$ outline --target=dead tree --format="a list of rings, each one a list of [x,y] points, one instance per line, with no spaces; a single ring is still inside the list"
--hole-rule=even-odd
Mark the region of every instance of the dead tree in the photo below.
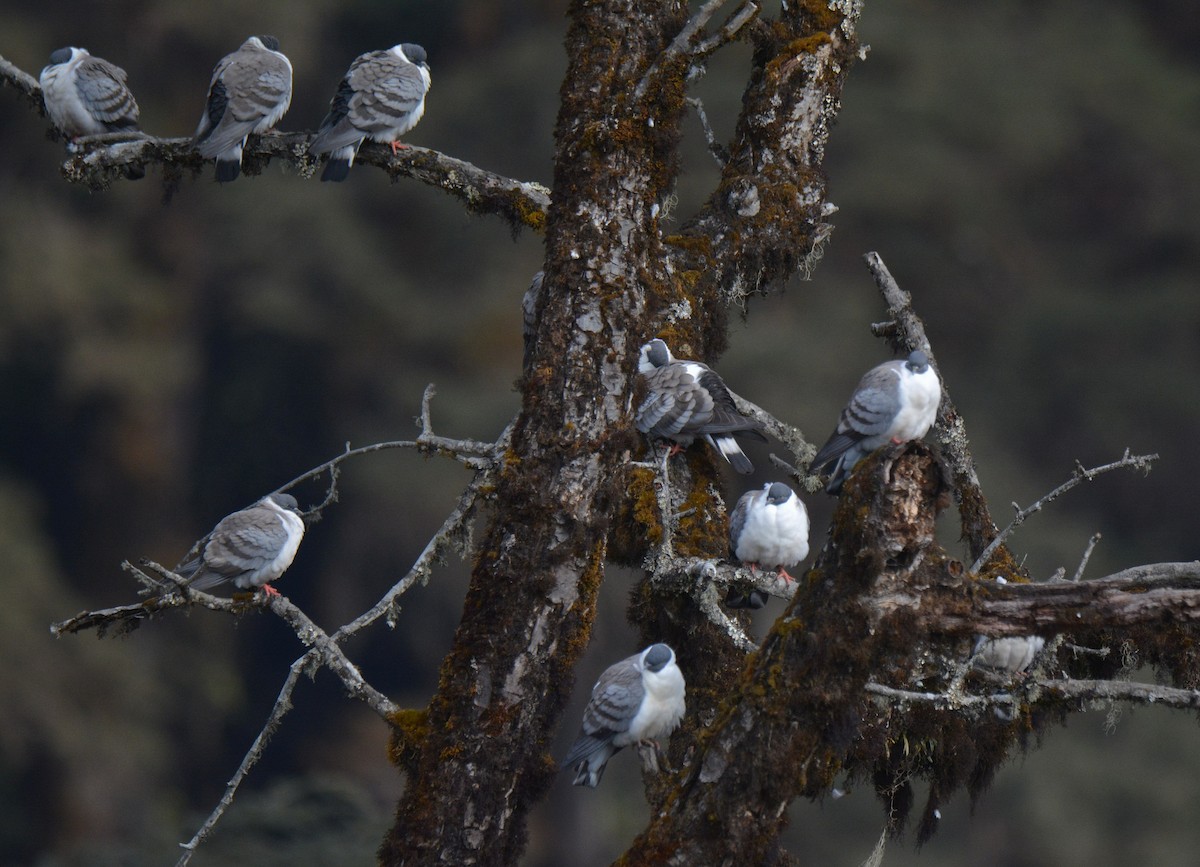
[[[662,335],[681,356],[711,360],[725,347],[727,311],[813,267],[830,226],[821,162],[844,82],[860,51],[855,0],[784,3],[778,18],[767,18],[753,1],[708,0],[697,9],[658,0],[572,2],[552,187],[507,180],[432,151],[365,146],[360,161],[446,189],[472,208],[545,232],[545,277],[522,384],[522,409],[498,443],[474,445],[435,438],[428,426],[414,447],[452,454],[478,471],[447,533],[486,502],[487,516],[459,626],[429,707],[403,710],[363,684],[337,644],[349,628],[326,635],[279,600],[270,604],[312,648],[292,669],[325,663],[393,726],[392,757],[409,781],[379,855],[382,864],[514,864],[524,848],[527,813],[558,772],[548,750],[573,684],[573,667],[587,644],[607,563],[645,568],[628,613],[647,640],[671,642],[688,677],[688,716],[672,742],[670,770],[647,778],[653,819],[621,861],[630,864],[801,863],[777,842],[791,800],[824,796],[842,775],[875,786],[893,829],[902,827],[913,806],[912,781],[929,780],[931,795],[921,811],[919,839],[935,830],[938,804],[958,788],[980,793],[1026,732],[1098,700],[1154,701],[1188,709],[1200,705],[1195,645],[1200,565],[1157,563],[1093,581],[1030,583],[1002,540],[975,475],[963,421],[947,396],[931,445],[886,447],[866,461],[845,486],[828,537],[786,610],[758,648],[716,601],[729,582],[756,579],[726,563],[726,518],[713,457],[700,447],[673,461],[647,459],[646,444],[632,429],[638,347]],[[720,181],[698,212],[669,234],[661,218],[678,176],[681,123],[690,106],[689,81],[709,55],[736,38],[754,51],[736,130],[729,144],[709,143],[722,165]],[[69,180],[99,187],[122,180],[129,163],[160,164],[170,185],[202,164],[188,141],[129,138],[78,143],[63,169]],[[1040,665],[1021,679],[978,671],[971,660],[976,637],[1039,636],[1048,642]],[[889,311],[878,331],[895,349],[932,348],[919,319],[876,255],[867,258]],[[247,175],[276,158],[313,173],[303,132],[252,136],[245,158]],[[747,404],[787,447],[794,463],[778,462],[803,484],[812,450],[798,430]],[[935,517],[954,505],[975,564],[954,560],[935,538]],[[61,632],[155,614],[118,608],[59,624]],[[1124,683],[1131,655],[1155,667],[1170,687]],[[0,59],[0,73],[38,105],[36,82]],[[1127,455],[1113,466],[1145,468],[1152,458]],[[375,609],[379,618],[402,588]]]

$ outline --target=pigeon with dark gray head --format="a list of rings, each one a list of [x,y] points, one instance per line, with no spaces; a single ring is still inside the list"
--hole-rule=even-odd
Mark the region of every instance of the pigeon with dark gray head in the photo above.
[[[806,558],[809,551],[809,519],[805,505],[790,487],[779,481],[742,494],[730,517],[730,549],[735,559],[749,566],[753,573],[759,566],[773,570],[789,584],[795,580],[786,570]],[[746,607],[758,608],[765,599],[760,590],[743,595],[731,587],[725,602],[731,608]]]
[[[759,423],[742,415],[738,410],[726,385],[712,369],[701,362],[675,359],[664,341],[655,338],[641,348],[639,360],[639,371],[648,383],[648,393],[637,411],[635,425],[640,432],[672,440],[684,449],[698,437],[703,437],[741,474],[753,473],[753,466],[735,439],[735,434],[766,441]]]
[[[397,141],[418,123],[425,111],[425,97],[432,83],[425,50],[419,44],[403,43],[386,50],[368,52],[355,59],[340,84],[316,136],[308,148],[312,154],[330,154],[320,180],[339,182],[345,180],[361,145],[367,138],[391,145],[393,153],[404,146]]]
[[[572,784],[593,787],[598,785],[609,759],[625,746],[667,735],[677,727],[685,711],[685,681],[676,663],[674,651],[667,645],[658,643],[605,669],[593,689],[591,698],[585,710],[579,735],[563,762],[563,767],[573,767],[577,773]]]
[[[269,130],[282,118],[290,105],[292,93],[292,67],[274,36],[249,37],[238,50],[224,57],[214,69],[204,112],[195,135],[195,143],[201,156],[216,160],[216,180],[223,183],[235,180],[240,175],[242,154],[248,135]]]
[[[71,139],[113,132],[138,130],[139,108],[126,83],[127,74],[123,69],[78,47],[65,47],[50,54],[50,63],[41,71],[39,81],[47,114],[56,127]]]
[[[284,573],[293,561],[305,530],[296,499],[288,494],[275,493],[267,496],[251,507],[228,515],[219,522],[211,533],[199,556],[176,568],[176,573],[189,580],[189,587],[204,590],[227,581],[244,590],[262,588],[270,596],[278,593],[270,584]]]
[[[919,439],[927,433],[935,420],[941,397],[940,382],[925,353],[917,349],[905,361],[893,360],[877,366],[864,375],[841,414],[835,431],[812,460],[809,470],[817,472],[832,465],[831,477],[825,491],[832,494],[839,492],[846,477],[860,460],[888,442],[899,443]]]

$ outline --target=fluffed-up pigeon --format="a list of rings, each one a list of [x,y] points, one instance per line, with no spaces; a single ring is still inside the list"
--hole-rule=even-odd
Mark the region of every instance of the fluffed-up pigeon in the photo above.
[[[432,83],[425,50],[419,45],[404,42],[386,50],[368,52],[355,59],[340,84],[316,136],[308,148],[312,154],[330,154],[320,180],[339,182],[345,180],[364,139],[390,144],[394,153],[403,146],[397,141],[418,123],[425,111],[425,97]]]
[[[609,759],[623,747],[667,735],[677,727],[685,711],[685,681],[676,663],[674,651],[666,644],[658,643],[611,666],[603,672],[593,689],[591,698],[585,710],[579,735],[563,762],[563,767],[574,767],[576,774],[572,784],[594,787],[599,783]]]
[[[78,47],[64,47],[51,52],[49,64],[41,70],[39,81],[47,114],[56,127],[71,139],[113,132],[138,130],[139,106],[126,84],[127,74],[123,69]]]
[[[730,517],[730,549],[736,559],[750,567],[753,572],[758,566],[773,569],[787,582],[795,581],[786,570],[803,560],[809,553],[809,519],[805,505],[790,487],[778,481],[742,494]],[[726,597],[726,605],[732,608],[746,607],[761,608],[766,598],[757,590],[744,594],[731,587]]]
[[[293,561],[305,530],[296,499],[289,494],[277,493],[267,496],[251,507],[228,515],[216,525],[200,555],[174,570],[179,575],[190,580],[189,587],[202,590],[227,581],[244,590],[263,588],[268,595],[279,593],[269,584],[284,573]]]
[[[825,491],[837,494],[849,473],[860,460],[888,442],[899,443],[922,438],[933,424],[941,398],[940,382],[924,351],[912,351],[907,359],[886,362],[868,371],[862,378],[840,416],[836,429],[811,462],[810,469],[815,473],[831,465],[833,469]]]
[[[673,440],[679,447],[686,448],[698,437],[704,437],[740,474],[753,473],[753,466],[733,436],[739,434],[766,441],[758,422],[742,415],[738,410],[726,385],[712,369],[701,362],[675,359],[664,341],[656,338],[641,347],[638,369],[648,384],[648,393],[637,411],[635,425],[640,432]]]
[[[216,181],[229,183],[240,175],[242,152],[249,134],[263,132],[274,126],[288,110],[292,94],[292,67],[274,36],[250,36],[239,49],[223,58],[214,68],[204,112],[195,135],[196,148],[203,157],[216,159]]]

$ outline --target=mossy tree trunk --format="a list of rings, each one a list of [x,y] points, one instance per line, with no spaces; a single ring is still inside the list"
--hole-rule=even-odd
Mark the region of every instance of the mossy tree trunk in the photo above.
[[[749,25],[756,51],[736,152],[705,211],[678,235],[664,237],[658,220],[677,176],[679,128],[685,107],[687,69],[703,59],[703,27],[690,33],[688,4],[655,0],[573,2],[566,44],[569,62],[557,125],[555,177],[546,228],[545,294],[510,452],[494,496],[494,514],[481,542],[459,628],[428,712],[397,719],[393,753],[408,775],[406,790],[380,854],[381,864],[515,864],[524,844],[526,810],[548,788],[556,771],[547,750],[572,686],[572,668],[586,645],[617,515],[632,523],[629,462],[643,446],[630,425],[637,352],[646,339],[663,332],[682,355],[710,357],[725,344],[725,309],[732,298],[776,285],[790,277],[811,252],[823,228],[824,183],[820,170],[821,148],[853,50],[853,22],[818,4],[789,4],[780,21]],[[696,462],[695,491],[701,520],[693,520],[693,552],[723,546],[723,517],[713,505],[715,468],[706,458]],[[702,676],[689,685],[691,713],[716,703],[694,698],[727,686],[739,660],[722,650],[708,684]],[[639,559],[649,527],[621,527],[628,546],[619,559]],[[687,601],[662,601],[680,608],[675,628],[695,633],[702,621]],[[667,310],[682,300],[691,314],[668,320]],[[658,620],[650,605],[639,621],[645,629]],[[681,647],[704,647],[694,633]]]

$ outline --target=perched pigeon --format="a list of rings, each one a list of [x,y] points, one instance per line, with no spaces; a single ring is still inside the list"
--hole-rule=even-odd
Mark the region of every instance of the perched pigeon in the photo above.
[[[785,569],[802,561],[809,553],[809,521],[806,507],[791,488],[779,481],[742,494],[730,518],[730,549],[737,560],[748,565],[753,573],[759,565],[773,569],[787,582],[795,581]],[[731,588],[725,600],[729,607],[760,607],[765,600],[760,591],[742,594]]]
[[[126,72],[108,61],[91,55],[85,48],[67,47],[54,51],[50,56],[50,62],[40,73],[40,83],[47,114],[56,127],[71,139],[113,132],[138,130],[139,107],[126,84]]]
[[[354,60],[338,88],[329,110],[309,148],[313,154],[331,154],[320,180],[339,182],[345,180],[359,148],[366,138],[390,144],[394,153],[403,146],[397,140],[415,126],[424,114],[426,94],[432,83],[425,50],[417,44],[403,43],[389,49],[365,53]]]
[[[685,711],[685,684],[683,676],[676,664],[674,652],[667,644],[654,645],[609,667],[604,671],[592,690],[592,696],[585,710],[579,735],[563,763],[563,767],[574,767],[576,772],[573,784],[594,787],[599,783],[608,760],[623,747],[642,741],[648,741],[670,733],[677,727]]]
[[[981,636],[977,638],[973,653],[974,663],[978,666],[1001,672],[1016,674],[1025,671],[1045,645],[1045,639],[1040,636],[1011,636],[992,638]]]
[[[249,133],[262,133],[274,126],[288,110],[292,94],[292,65],[279,48],[279,42],[274,36],[249,37],[238,50],[224,57],[214,69],[204,113],[195,134],[195,140],[199,153],[206,158],[216,158],[216,181],[228,183],[240,175],[242,151]]]
[[[648,394],[637,411],[636,426],[640,432],[673,440],[681,447],[686,447],[702,435],[739,473],[750,474],[754,468],[734,438],[734,434],[742,434],[765,441],[758,422],[745,417],[738,411],[728,389],[718,375],[703,363],[675,359],[663,340],[655,338],[641,348],[638,370],[645,378],[649,387]]]
[[[190,580],[189,585],[196,589],[206,589],[230,580],[240,589],[263,588],[268,595],[279,593],[269,583],[279,578],[292,563],[305,530],[295,498],[288,494],[270,494],[249,508],[228,515],[216,525],[200,556],[175,569],[176,573]]]
[[[842,412],[834,433],[812,460],[810,468],[814,473],[832,464],[833,469],[826,491],[832,494],[838,493],[846,477],[859,460],[888,442],[899,443],[922,438],[933,424],[941,397],[940,383],[925,353],[919,350],[911,353],[906,361],[895,360],[884,363],[865,373]]]

